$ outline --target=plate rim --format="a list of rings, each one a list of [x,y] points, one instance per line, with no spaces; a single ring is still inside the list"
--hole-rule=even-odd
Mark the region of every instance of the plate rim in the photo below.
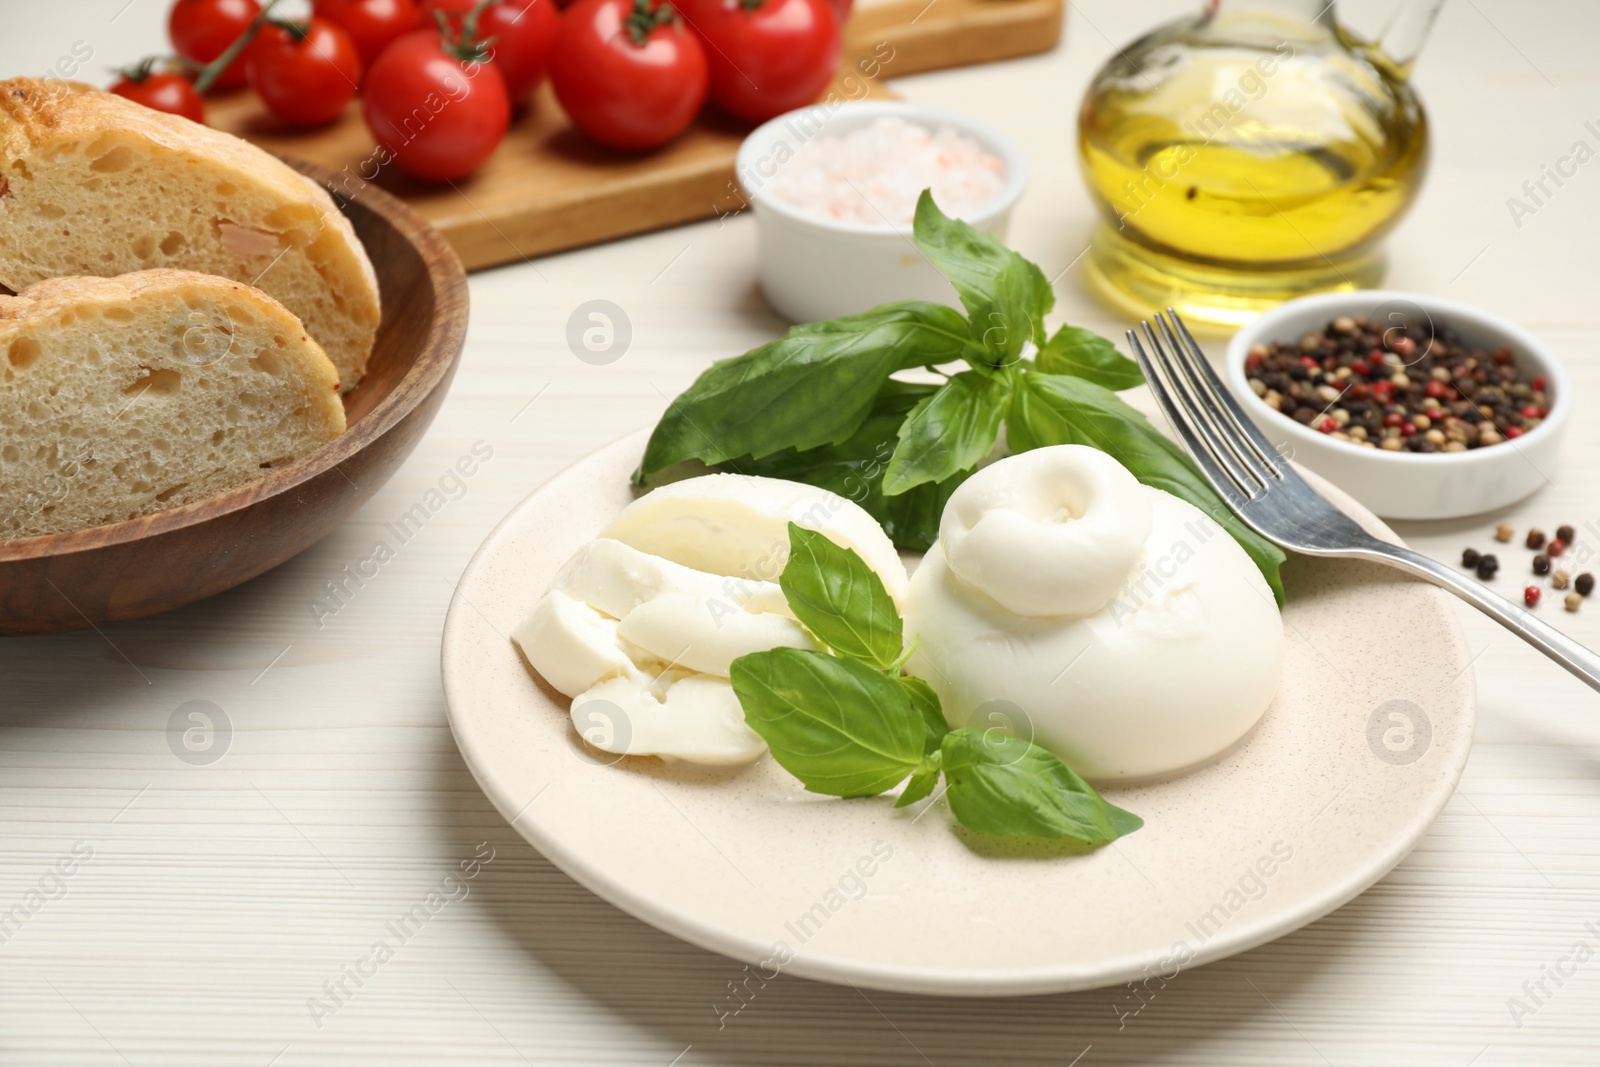
[[[454,645],[465,638],[461,617],[475,610],[462,594],[495,546],[543,493],[603,454],[641,448],[650,430],[642,427],[578,457],[532,489],[498,521],[477,548],[456,582],[441,636],[441,680],[451,734],[476,783],[507,824],[568,876],[605,902],[662,931],[698,947],[753,966],[771,958],[772,946],[719,930],[662,905],[626,881],[611,879],[590,868],[537,825],[519,824],[533,800],[517,802],[480,772],[473,742],[452,703]],[[782,967],[784,973],[835,984],[849,984],[890,992],[953,997],[1002,997],[1072,992],[1117,985],[1144,975],[1151,962],[1145,955],[1099,960],[1091,969],[1080,964],[982,970],[867,963],[797,953]],[[1476,673],[1469,657],[1461,676],[1470,684],[1465,721],[1435,795],[1413,811],[1404,828],[1377,858],[1311,895],[1310,902],[1277,919],[1222,931],[1202,944],[1182,966],[1184,972],[1264,945],[1326,917],[1375,885],[1415,849],[1454,794],[1471,752],[1477,721]],[[1365,527],[1396,544],[1405,543],[1384,522],[1331,483],[1295,465],[1314,487],[1328,495]],[[1447,609],[1445,634],[1457,655],[1470,650],[1457,611]],[[1416,579],[1439,603],[1455,604],[1448,592]]]

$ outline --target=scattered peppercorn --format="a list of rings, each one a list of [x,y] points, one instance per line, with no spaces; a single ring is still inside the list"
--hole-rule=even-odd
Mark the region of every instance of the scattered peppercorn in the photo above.
[[[1523,380],[1514,351],[1504,346],[1491,351],[1466,345],[1455,330],[1441,323],[1378,323],[1365,318],[1342,316],[1294,341],[1252,345],[1246,354],[1245,371],[1250,388],[1271,408],[1329,436],[1362,447],[1421,453],[1458,452],[1501,443],[1536,428],[1548,415],[1551,399],[1543,375]]]
[[[1509,524],[1500,524],[1496,529],[1494,535],[1496,540],[1503,543],[1508,543],[1514,535],[1514,528]]]
[[[1562,540],[1558,538],[1550,541],[1546,549],[1549,556],[1554,557],[1558,557],[1562,555],[1566,548],[1566,543]]]
[[[1499,568],[1498,560],[1492,553],[1480,556],[1476,568],[1477,575],[1480,579],[1488,580],[1494,577]]]
[[[1566,610],[1570,612],[1577,612],[1581,606],[1583,598],[1579,593],[1568,593],[1564,601]]]
[[[1524,600],[1526,605],[1530,608],[1536,607],[1540,601],[1541,595],[1541,590],[1536,586],[1530,585],[1524,588]]]
[[[1463,566],[1470,569],[1476,567],[1480,558],[1480,553],[1474,548],[1469,547],[1464,549],[1461,558]]]
[[[1579,575],[1574,582],[1574,587],[1577,593],[1584,597],[1588,597],[1594,589],[1595,580],[1592,574],[1586,572]]]
[[[1554,589],[1566,589],[1569,583],[1569,576],[1567,572],[1563,570],[1557,569],[1551,573],[1551,584]]]
[[[1525,546],[1531,550],[1538,550],[1544,546],[1546,539],[1544,532],[1536,528],[1531,528],[1526,535]]]
[[[1548,556],[1541,554],[1534,556],[1532,563],[1532,569],[1534,574],[1539,575],[1545,575],[1551,572],[1551,563]]]
[[[1575,531],[1573,526],[1569,524],[1565,524],[1558,527],[1556,534],[1557,538],[1570,545],[1575,539]]]

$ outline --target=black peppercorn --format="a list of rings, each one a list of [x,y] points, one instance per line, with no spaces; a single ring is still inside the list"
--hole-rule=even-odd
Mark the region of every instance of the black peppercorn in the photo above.
[[[1559,526],[1555,536],[1569,545],[1575,540],[1575,532],[1574,527],[1569,524]]]
[[[1493,578],[1499,567],[1497,558],[1492,554],[1485,554],[1480,557],[1477,563],[1476,572],[1479,578],[1486,580]]]
[[[1585,597],[1589,596],[1594,589],[1595,581],[1594,576],[1588,572],[1578,575],[1574,582],[1574,588],[1581,595]]]
[[[1480,559],[1480,553],[1474,548],[1469,547],[1464,549],[1461,558],[1463,566],[1470,569],[1476,567]]]
[[[1532,568],[1534,574],[1541,575],[1545,575],[1549,573],[1551,569],[1551,563],[1548,556],[1541,554],[1535,556],[1532,561]]]
[[[1531,528],[1526,535],[1525,544],[1526,548],[1533,550],[1537,550],[1543,547],[1546,541],[1546,536],[1544,532],[1536,528]]]

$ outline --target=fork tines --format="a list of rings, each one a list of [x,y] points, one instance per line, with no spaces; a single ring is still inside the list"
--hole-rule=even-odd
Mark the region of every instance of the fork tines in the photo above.
[[[1160,407],[1214,488],[1236,507],[1244,501],[1260,497],[1273,483],[1288,477],[1285,463],[1224,386],[1177,313],[1169,307],[1166,315],[1155,314],[1156,329],[1147,321],[1141,323],[1145,344],[1133,329],[1127,331],[1128,342]]]

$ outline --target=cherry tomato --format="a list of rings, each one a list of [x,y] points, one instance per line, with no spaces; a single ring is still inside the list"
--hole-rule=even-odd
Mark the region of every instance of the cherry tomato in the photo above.
[[[692,121],[706,99],[708,80],[707,59],[698,38],[679,22],[670,6],[653,6],[650,0],[577,0],[563,15],[550,62],[550,79],[560,104],[574,124],[593,139],[609,147],[632,150],[656,147],[677,137]]]
[[[177,74],[168,72],[152,72],[147,68],[136,68],[128,70],[111,86],[110,91],[154,110],[184,117],[198,123],[205,123],[203,100],[187,79]]]
[[[509,125],[510,107],[502,77],[483,51],[459,40],[443,39],[438,30],[420,30],[397,39],[382,54],[369,73],[363,97],[363,111],[370,130],[403,171],[427,181],[450,181],[467,176],[484,163],[502,140]]]
[[[755,0],[751,8],[739,0],[690,0],[684,16],[707,43],[706,53],[710,69],[710,96],[720,107],[739,118],[759,122],[816,101],[837,70],[841,50],[838,20],[828,0]]]
[[[267,23],[247,49],[249,82],[268,108],[289,123],[302,126],[322,125],[338,117],[356,92],[362,73],[359,55],[348,34],[338,26],[314,15],[307,23]]]
[[[206,64],[217,58],[242,34],[247,31],[261,9],[256,0],[177,0],[169,13],[168,34],[174,48],[178,54],[197,63]],[[222,90],[239,88],[247,82],[246,65],[242,57],[229,64],[215,82],[213,87]]]
[[[474,41],[489,41],[488,48],[494,64],[501,73],[513,106],[526,104],[544,76],[560,21],[555,0],[494,0],[479,13],[473,36]],[[449,24],[459,33],[464,20],[476,5],[476,0],[421,0],[424,17],[432,20],[434,10],[444,13]]]
[[[314,0],[313,7],[315,14],[337,25],[347,33],[358,51],[363,69],[368,70],[387,45],[399,37],[422,26],[422,14],[415,0]]]

